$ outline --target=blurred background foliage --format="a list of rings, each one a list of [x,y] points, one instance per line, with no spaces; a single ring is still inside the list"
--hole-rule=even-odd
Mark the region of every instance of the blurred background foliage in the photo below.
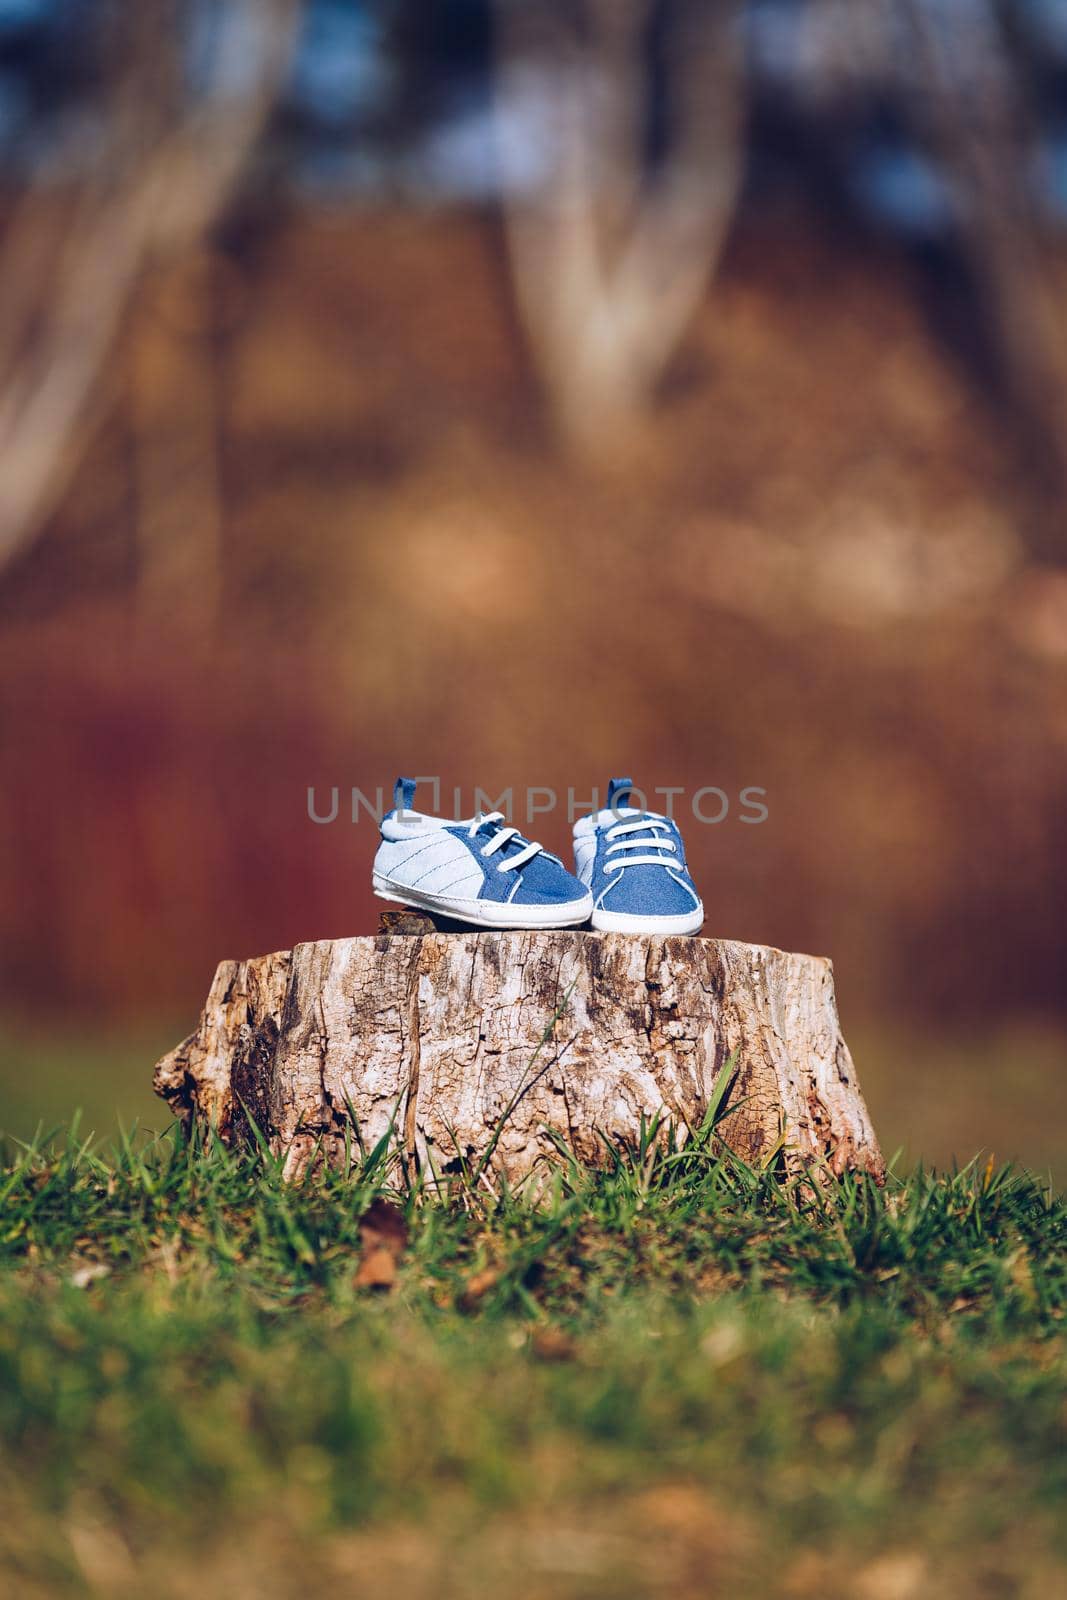
[[[497,0],[138,0],[0,0],[0,999],[7,1019],[0,1071],[0,1126],[17,1133],[83,1103],[97,1125],[152,1109],[146,1087],[153,1054],[191,1027],[217,959],[373,929],[372,824],[311,823],[306,790],[388,787],[398,770],[439,774],[445,786],[593,788],[618,770],[654,784],[767,789],[769,822],[686,829],[709,914],[706,932],[833,955],[845,1024],[885,1143],[942,1160],[980,1145],[1064,1171],[1067,1041],[1067,526],[1067,4],[1062,0]],[[550,848],[568,848],[565,814],[539,826]]]

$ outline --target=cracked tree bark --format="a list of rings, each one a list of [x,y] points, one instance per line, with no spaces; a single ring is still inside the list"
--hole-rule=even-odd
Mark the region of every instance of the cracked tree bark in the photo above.
[[[228,1144],[249,1143],[252,1119],[295,1177],[319,1151],[330,1161],[341,1157],[355,1125],[367,1150],[392,1129],[396,1158],[440,1174],[462,1157],[519,1181],[565,1143],[583,1163],[603,1162],[609,1149],[636,1143],[642,1125],[661,1115],[684,1137],[700,1124],[725,1062],[734,1062],[718,1132],[748,1162],[827,1163],[833,1171],[864,1170],[881,1180],[884,1164],[838,1020],[830,961],[724,940],[622,936],[565,930],[524,933],[450,931],[415,913],[385,913],[378,936],[304,944],[291,951],[219,966],[197,1030],[156,1065],[155,1087],[183,1121],[215,1126]]]

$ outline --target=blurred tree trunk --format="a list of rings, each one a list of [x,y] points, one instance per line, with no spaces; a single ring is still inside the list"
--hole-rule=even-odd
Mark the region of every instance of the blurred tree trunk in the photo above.
[[[63,492],[88,427],[99,378],[144,263],[153,255],[179,251],[204,233],[225,201],[272,104],[289,54],[300,0],[222,0],[219,36],[207,83],[195,97],[183,85],[180,59],[186,44],[172,0],[157,0],[124,14],[116,78],[102,90],[107,119],[95,165],[74,190],[60,215],[31,191],[16,209],[0,251],[0,570],[31,542]],[[210,588],[218,579],[214,569],[203,576]]]
[[[659,0],[549,0],[532,7],[519,0],[497,0],[498,92],[501,122],[537,96],[545,130],[544,169],[530,189],[519,187],[504,173],[504,212],[517,300],[532,352],[563,432],[578,447],[598,455],[618,449],[628,426],[647,405],[713,275],[733,212],[741,171],[743,81],[736,0],[710,0],[702,6]],[[667,135],[659,151],[649,137],[656,88],[652,64],[657,52]]]
[[[177,618],[192,632],[209,633],[216,617],[220,598],[223,510],[213,324],[213,262],[209,253],[198,251],[189,253],[149,285],[134,316],[129,347],[129,393],[138,560],[138,602],[143,618],[154,626],[162,617]]]
[[[1032,194],[1033,129],[1029,125],[1019,73],[992,0],[900,0],[914,49],[909,58],[914,114],[940,152],[960,191],[960,220],[972,273],[991,323],[994,343],[1001,357],[1010,398],[1023,420],[1050,483],[1060,496],[1067,484],[1067,318],[1042,250]],[[1056,542],[1062,559],[1064,542],[1059,532]]]

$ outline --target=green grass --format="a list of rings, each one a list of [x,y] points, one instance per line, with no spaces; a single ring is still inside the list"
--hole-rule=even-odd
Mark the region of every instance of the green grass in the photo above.
[[[0,1562],[4,1594],[291,1595],[330,1591],[421,1596],[781,1595],[903,1600],[909,1595],[1049,1597],[1067,1585],[1067,1396],[1062,1319],[1067,1298],[1067,1212],[1061,1199],[1022,1173],[976,1165],[947,1177],[917,1172],[882,1189],[848,1178],[822,1192],[748,1169],[725,1153],[637,1151],[596,1175],[561,1161],[541,1196],[496,1194],[458,1179],[447,1196],[399,1192],[410,1233],[391,1292],[359,1289],[360,1218],[386,1176],[380,1159],[287,1186],[272,1161],[190,1146],[175,1132],[144,1147],[129,1139],[108,1156],[69,1143],[12,1154],[0,1180]]]

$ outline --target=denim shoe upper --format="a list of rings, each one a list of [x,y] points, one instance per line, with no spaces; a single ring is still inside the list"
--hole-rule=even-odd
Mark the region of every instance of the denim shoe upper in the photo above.
[[[614,778],[609,782],[607,807],[578,821],[573,829],[578,878],[592,892],[595,909],[646,917],[675,917],[689,915],[701,906],[700,898],[688,871],[682,838],[675,821],[663,815],[622,804],[634,786],[630,778]]]
[[[403,777],[397,781],[393,809],[382,818],[380,843],[375,860],[375,870],[402,887],[454,899],[478,900],[547,907],[572,903],[585,897],[586,889],[563,865],[560,860],[507,825],[501,813],[491,813],[456,822],[415,812],[412,808],[416,781]]]

